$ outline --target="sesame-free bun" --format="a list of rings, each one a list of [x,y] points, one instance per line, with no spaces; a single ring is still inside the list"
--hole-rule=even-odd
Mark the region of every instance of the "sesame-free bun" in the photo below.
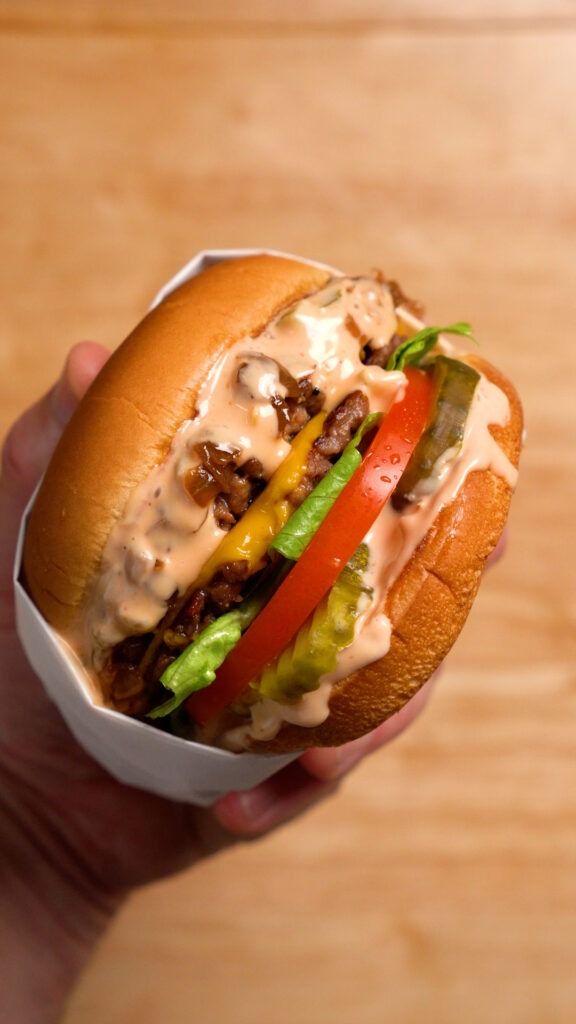
[[[175,290],[141,322],[109,360],[76,411],[55,452],[31,512],[24,549],[24,573],[29,592],[49,624],[71,637],[81,624],[91,586],[99,575],[103,552],[113,527],[122,517],[132,490],[164,459],[179,425],[194,414],[198,393],[213,365],[228,348],[245,336],[256,336],[283,308],[326,285],[330,273],[289,258],[261,255],[218,263]],[[252,751],[265,754],[296,751],[315,746],[336,746],[365,734],[402,708],[435,671],[456,639],[471,608],[485,562],[503,532],[512,493],[508,483],[489,469],[470,472],[454,500],[440,511],[428,533],[389,590],[381,610],[389,617],[393,631],[388,655],[334,684],[328,719],[315,729],[286,724],[274,740],[252,743]],[[522,410],[514,387],[492,366],[472,356],[464,357],[507,394],[511,413],[507,425],[489,427],[494,437],[512,463],[517,466],[521,446]],[[205,736],[218,743],[218,729],[230,725],[230,712],[224,712],[221,723],[210,723]]]
[[[28,592],[48,622],[64,634],[78,626],[86,593],[99,570],[102,554],[113,527],[122,516],[131,492],[166,455],[175,432],[193,413],[199,389],[216,360],[241,337],[258,334],[272,318],[286,306],[325,285],[329,272],[288,258],[258,254],[218,263],[182,285],[147,315],[111,357],[81,403],[62,436],[47,471],[30,515],[24,550],[24,571]]]
[[[274,753],[297,751],[316,746],[338,746],[370,731],[401,709],[437,669],[456,639],[470,611],[486,561],[501,535],[507,516],[512,492],[507,483],[491,470],[470,472],[455,500],[441,510],[428,533],[388,592],[382,610],[390,619],[392,626],[391,646],[385,657],[354,672],[334,685],[330,701],[330,715],[323,724],[312,729],[286,724],[273,741],[253,742],[250,748],[253,752]],[[506,393],[510,406],[510,419],[504,427],[493,425],[489,430],[515,467],[519,460],[523,423],[521,402],[511,383],[490,364],[468,355],[465,359]]]

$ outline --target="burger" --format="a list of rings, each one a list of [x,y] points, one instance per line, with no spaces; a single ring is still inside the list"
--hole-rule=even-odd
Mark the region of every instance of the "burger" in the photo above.
[[[522,432],[522,408],[512,383],[479,355],[468,323],[426,327],[420,308],[380,271],[352,278],[293,258],[260,254],[218,262],[172,291],[141,322],[106,363],[65,430],[39,490],[28,521],[23,560],[26,588],[39,611],[81,662],[95,702],[183,738],[236,751],[286,753],[320,745],[336,746],[368,732],[401,708],[435,671],[461,630],[475,596],[486,560],[502,533],[516,479]]]

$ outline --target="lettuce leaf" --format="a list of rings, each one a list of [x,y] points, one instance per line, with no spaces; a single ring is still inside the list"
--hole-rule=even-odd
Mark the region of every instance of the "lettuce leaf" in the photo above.
[[[167,668],[161,677],[162,685],[172,691],[175,696],[149,712],[148,717],[154,719],[162,717],[177,709],[182,702],[193,693],[211,684],[216,676],[216,671],[240,638],[242,615],[238,608],[223,615],[207,626],[185,650]]]
[[[466,322],[460,322],[444,327],[434,326],[426,327],[400,344],[392,354],[386,366],[386,370],[402,370],[405,366],[418,364],[437,342],[439,334],[454,334],[468,337],[473,339],[473,333],[471,325]]]
[[[294,561],[298,559],[316,532],[339,495],[362,461],[362,456],[358,448],[365,434],[379,422],[382,414],[372,413],[366,417],[336,462],[292,516],[271,543],[270,550],[275,550],[285,557]]]
[[[206,627],[194,640],[165,670],[160,679],[161,684],[173,693],[173,697],[148,713],[147,717],[154,719],[164,717],[178,708],[191,694],[208,686],[215,680],[217,670],[271,595],[286,571],[282,567],[250,597],[236,608],[220,616]]]

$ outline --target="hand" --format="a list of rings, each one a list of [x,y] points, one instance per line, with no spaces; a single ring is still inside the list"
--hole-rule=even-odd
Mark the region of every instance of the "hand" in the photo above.
[[[426,688],[401,712],[370,735],[338,749],[311,750],[274,777],[246,793],[230,793],[208,811],[178,804],[116,782],[78,746],[27,662],[15,631],[11,570],[19,522],[26,503],[79,399],[108,358],[107,350],[88,342],[77,345],[68,357],[61,379],[44,399],[24,414],[11,430],[4,446],[0,484],[0,759],[0,832],[6,871],[0,886],[0,931],[16,920],[24,943],[20,949],[11,934],[12,974],[24,983],[29,958],[37,979],[43,964],[57,1003],[99,933],[125,891],[181,869],[234,841],[235,837],[258,835],[272,829],[333,791],[339,779],[361,758],[397,735],[417,714],[426,700]],[[52,956],[50,941],[54,941],[63,975],[56,986],[47,961]],[[51,1016],[24,1016],[19,1003],[10,1020],[51,1020]],[[39,918],[51,939],[38,941]],[[49,1006],[43,996],[41,1014]]]

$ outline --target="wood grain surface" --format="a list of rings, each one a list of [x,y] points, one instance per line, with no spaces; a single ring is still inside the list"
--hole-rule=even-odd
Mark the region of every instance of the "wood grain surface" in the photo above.
[[[429,709],[413,729],[354,773],[336,798],[283,830],[134,896],[111,930],[70,1003],[65,1024],[221,1024],[320,1024],[461,1024],[571,1024],[576,1018],[576,730],[574,522],[576,463],[574,284],[576,209],[576,4],[571,0],[439,0],[433,7],[422,0],[282,3],[84,2],[0,0],[2,237],[0,332],[0,427],[52,381],[71,342],[90,337],[114,346],[141,314],[158,285],[200,247],[265,245],[303,253],[357,272],[379,264],[425,302],[432,320],[470,318],[486,355],[514,377],[525,402],[529,436],[512,516],[508,557],[488,578]]]

